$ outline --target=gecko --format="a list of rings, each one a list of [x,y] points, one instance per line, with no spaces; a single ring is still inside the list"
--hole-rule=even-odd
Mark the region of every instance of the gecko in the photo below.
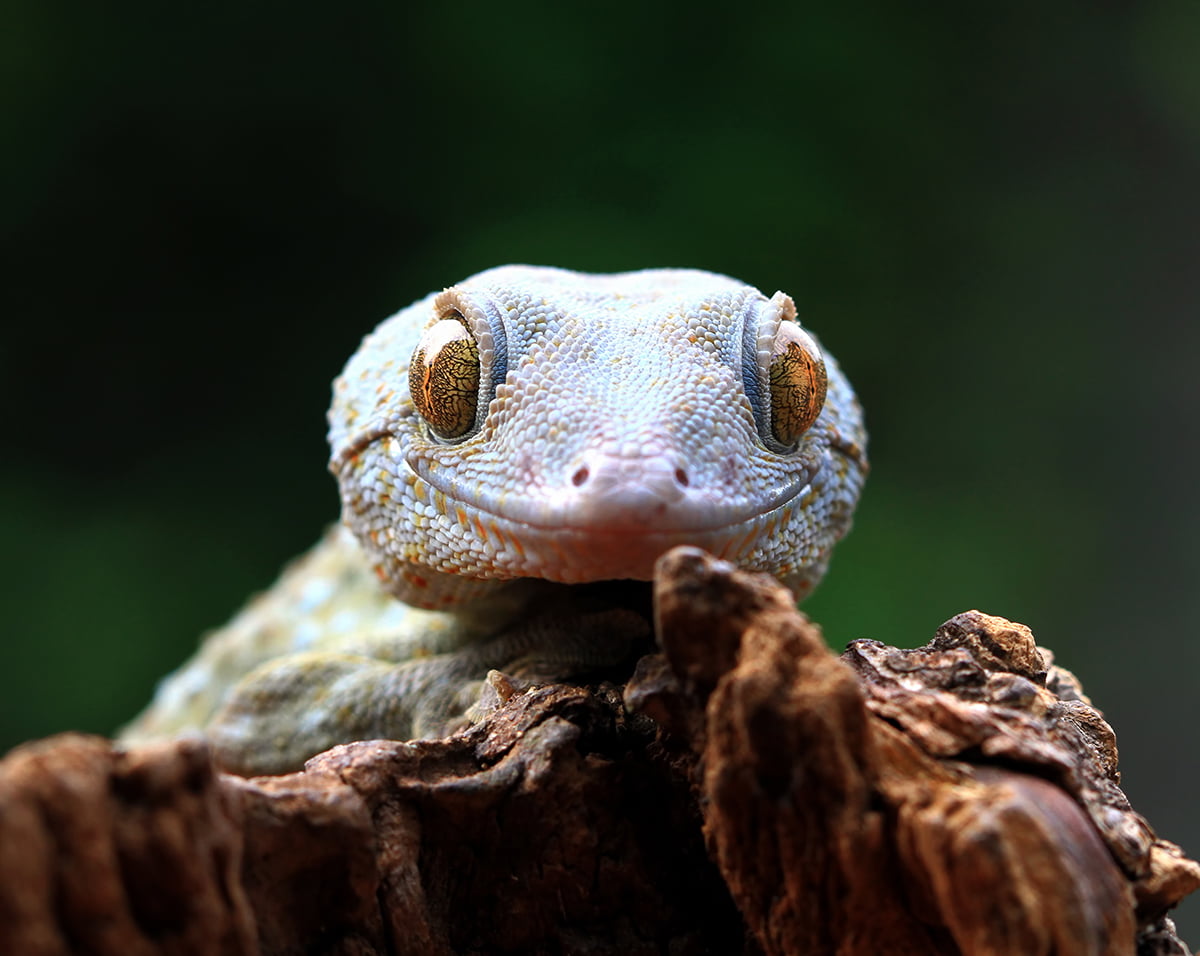
[[[120,735],[127,745],[189,733],[204,734],[224,768],[243,774],[287,773],[335,744],[364,739],[412,739],[445,736],[476,718],[490,673],[527,683],[563,680],[617,666],[650,637],[644,605],[656,559],[675,545],[696,545],[742,568],[773,574],[802,600],[823,577],[835,544],[847,531],[868,469],[862,410],[841,368],[798,319],[793,299],[780,291],[770,296],[728,276],[688,268],[590,274],[549,267],[510,265],[489,269],[403,308],[368,334],[335,382],[328,418],[329,466],[340,488],[342,521],[160,684],[150,704]]]

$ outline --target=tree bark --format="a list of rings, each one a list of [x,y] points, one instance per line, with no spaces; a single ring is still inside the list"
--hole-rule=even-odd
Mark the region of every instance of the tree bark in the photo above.
[[[1114,734],[1071,677],[1020,625],[972,611],[953,618],[926,647],[908,650],[857,640],[838,658],[773,579],[745,574],[694,549],[677,549],[659,562],[655,615],[662,653],[642,659],[625,687],[551,685],[520,690],[493,672],[488,716],[462,734],[440,741],[352,743],[313,758],[302,773],[246,779],[218,772],[200,739],[123,751],[101,738],[65,735],[20,747],[0,763],[0,952],[19,954],[272,954],[523,953],[1014,954],[1187,954],[1165,913],[1200,884],[1200,867],[1154,833],[1120,792]]]

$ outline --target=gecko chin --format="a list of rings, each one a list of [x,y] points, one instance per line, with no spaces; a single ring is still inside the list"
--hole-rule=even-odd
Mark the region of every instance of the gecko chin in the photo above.
[[[676,533],[640,533],[632,531],[606,531],[563,529],[538,541],[524,541],[525,552],[517,566],[522,577],[536,577],[563,584],[578,584],[620,579],[642,581],[652,581],[656,562],[665,553],[678,545],[694,545],[743,567],[753,567],[753,532],[730,536],[712,532],[700,534]]]

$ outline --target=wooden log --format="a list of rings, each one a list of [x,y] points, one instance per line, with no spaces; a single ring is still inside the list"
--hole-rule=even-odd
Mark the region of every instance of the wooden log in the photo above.
[[[70,734],[23,746],[0,762],[0,952],[16,954],[350,954],[526,953],[1015,954],[1185,954],[1167,911],[1200,884],[1200,866],[1155,834],[1120,792],[1114,734],[1079,686],[1020,625],[973,611],[955,617],[923,648],[908,650],[857,640],[839,658],[773,579],[742,573],[694,549],[677,549],[659,562],[655,614],[662,653],[642,658],[627,685],[517,687],[494,673],[480,723],[445,741],[349,743],[312,759],[302,773],[247,779],[219,772],[198,738],[124,751],[99,738]]]

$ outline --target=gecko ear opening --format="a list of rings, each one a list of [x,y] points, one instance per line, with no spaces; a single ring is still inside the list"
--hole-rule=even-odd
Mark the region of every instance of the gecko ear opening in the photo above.
[[[462,313],[452,309],[425,330],[412,356],[409,371],[409,388],[414,405],[434,436],[442,441],[451,441],[464,437],[475,425],[480,393],[481,373],[480,348]]]

